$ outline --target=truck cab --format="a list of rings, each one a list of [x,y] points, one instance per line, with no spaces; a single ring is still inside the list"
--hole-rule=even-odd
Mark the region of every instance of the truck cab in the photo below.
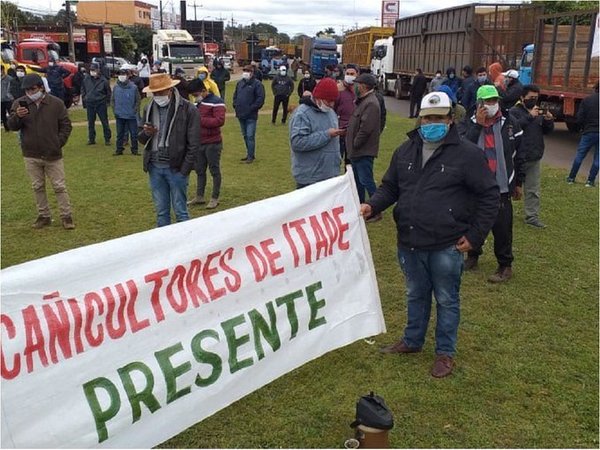
[[[277,74],[279,67],[284,64],[283,56],[283,52],[279,48],[272,46],[266,48],[261,50],[261,69],[264,75],[268,78],[273,78],[273,76]]]
[[[189,32],[185,30],[157,30],[153,35],[152,45],[153,49],[154,59],[161,61],[161,68],[165,70],[169,74],[173,75],[178,67],[183,69],[186,77],[190,79],[194,77],[198,66],[204,64],[204,54],[201,44],[195,41]]]
[[[532,65],[534,56],[534,44],[529,44],[524,47],[519,70],[519,81],[524,85],[533,83],[532,69]]]
[[[337,50],[337,46],[336,41],[332,38],[315,38],[311,44],[310,65],[312,74],[318,79],[322,78],[325,74],[325,67],[328,65],[338,65]]]

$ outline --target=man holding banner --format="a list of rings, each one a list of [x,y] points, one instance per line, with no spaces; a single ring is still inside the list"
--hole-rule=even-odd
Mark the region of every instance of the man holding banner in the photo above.
[[[394,203],[394,217],[397,224],[398,258],[406,280],[408,317],[404,335],[399,341],[381,349],[382,353],[402,354],[421,352],[424,343],[431,311],[432,292],[436,297],[437,314],[435,360],[431,373],[435,377],[440,378],[452,374],[460,314],[459,292],[463,265],[463,253],[482,244],[496,218],[499,202],[498,187],[482,153],[475,145],[461,139],[453,123],[451,101],[445,93],[433,92],[424,97],[421,104],[421,127],[408,133],[409,139],[395,151],[388,169],[377,191],[361,208],[361,214],[366,218],[380,213]]]

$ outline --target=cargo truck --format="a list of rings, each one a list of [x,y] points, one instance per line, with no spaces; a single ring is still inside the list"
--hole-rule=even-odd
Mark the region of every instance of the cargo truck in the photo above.
[[[363,70],[370,70],[373,49],[375,41],[393,36],[394,28],[382,27],[367,27],[352,31],[345,34],[341,53],[343,56],[342,60],[344,64],[353,64],[358,66]]]
[[[204,54],[200,42],[195,42],[191,34],[185,30],[158,30],[153,33],[152,44],[154,59],[161,61],[161,68],[165,70],[168,74],[174,75],[176,69],[180,68],[183,69],[186,78],[194,78],[196,71],[199,66],[204,64]]]
[[[309,63],[311,72],[315,78],[320,79],[325,75],[325,68],[329,65],[338,65],[338,60],[337,45],[334,38],[322,38],[315,38],[311,40],[310,51],[310,56]]]
[[[434,77],[437,69],[445,73],[447,68],[454,67],[458,76],[465,65],[470,65],[474,70],[482,66],[487,67],[494,62],[500,62],[505,69],[517,67],[522,55],[522,49],[534,39],[537,19],[543,12],[543,7],[529,4],[479,4],[475,3],[421,14],[397,20],[393,38],[375,41],[371,70],[377,77],[382,92],[391,93],[399,98],[408,96],[415,70],[420,67],[429,81]]]
[[[599,80],[599,66],[598,55],[594,55],[592,49],[594,40],[599,38],[600,19],[596,10],[555,14],[538,17],[535,42],[525,47],[520,64],[520,81],[524,84],[534,83],[540,87],[540,107],[551,112],[558,121],[564,121],[570,131],[577,131],[576,114],[581,100],[592,93],[593,85]]]

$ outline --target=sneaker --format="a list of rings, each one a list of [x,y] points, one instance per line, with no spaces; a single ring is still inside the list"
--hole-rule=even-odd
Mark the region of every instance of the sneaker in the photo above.
[[[199,205],[204,204],[206,203],[203,197],[196,196],[195,198],[188,201],[187,204],[188,206],[195,205]]]
[[[436,378],[442,378],[447,376],[451,374],[453,370],[454,366],[454,362],[453,358],[447,355],[436,355],[435,361],[431,371],[431,375]]]
[[[380,213],[373,216],[370,216],[367,220],[366,218],[366,223],[374,223],[379,221],[383,219],[383,215],[384,214]]]
[[[394,343],[379,349],[380,353],[390,354],[407,353],[417,353],[422,351],[422,347],[418,347],[412,348],[407,346],[403,340],[401,340]]]
[[[67,216],[67,217],[62,218],[62,224],[64,229],[69,230],[75,229],[75,226],[71,216]]]
[[[575,179],[573,178],[567,177],[566,182],[569,184],[573,184],[575,183]]]
[[[591,188],[595,186],[595,184],[593,182],[587,181],[585,185],[586,188]]]
[[[124,154],[122,153],[124,152],[120,151],[121,152],[117,151],[113,153],[113,156],[121,156]]]
[[[255,159],[247,159],[243,161],[245,162],[243,163],[248,164],[252,164],[254,160]]]
[[[495,283],[500,283],[508,281],[512,278],[512,268],[509,266],[504,266],[506,267],[499,266],[496,272],[488,278],[488,282]]]
[[[546,228],[546,225],[538,219],[534,219],[530,220],[526,220],[525,222],[526,224],[537,228],[542,228],[540,229]]]
[[[215,209],[219,204],[218,199],[211,198],[211,199],[208,204],[207,203],[206,209]]]
[[[478,257],[474,256],[469,256],[465,259],[464,264],[464,271],[472,271],[478,268]]]
[[[242,157],[240,161],[244,162],[248,161],[248,157],[244,157],[243,159]]]
[[[96,142],[94,141],[89,141],[88,140],[87,145],[96,145]]]
[[[52,225],[51,224],[51,217],[39,216],[38,216],[36,220],[32,225],[32,228],[36,229],[40,229],[44,227]]]

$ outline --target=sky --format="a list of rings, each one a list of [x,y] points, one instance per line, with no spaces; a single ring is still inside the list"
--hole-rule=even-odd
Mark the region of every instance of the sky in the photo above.
[[[216,20],[222,18],[230,24],[233,16],[234,25],[247,25],[260,22],[268,23],[278,28],[279,32],[283,32],[293,37],[295,34],[304,33],[311,36],[328,27],[333,27],[338,35],[351,28],[367,26],[380,26],[381,0],[196,0],[196,15],[197,19]],[[469,0],[400,0],[400,17],[471,3]],[[64,0],[8,0],[16,3],[24,9],[43,13],[59,11]],[[179,11],[180,0],[163,0],[163,10],[170,10],[173,4],[177,13]],[[194,20],[194,0],[187,0],[187,11],[188,19]],[[502,3],[504,0],[480,0],[480,3]],[[159,0],[142,0],[148,3],[159,6]]]

